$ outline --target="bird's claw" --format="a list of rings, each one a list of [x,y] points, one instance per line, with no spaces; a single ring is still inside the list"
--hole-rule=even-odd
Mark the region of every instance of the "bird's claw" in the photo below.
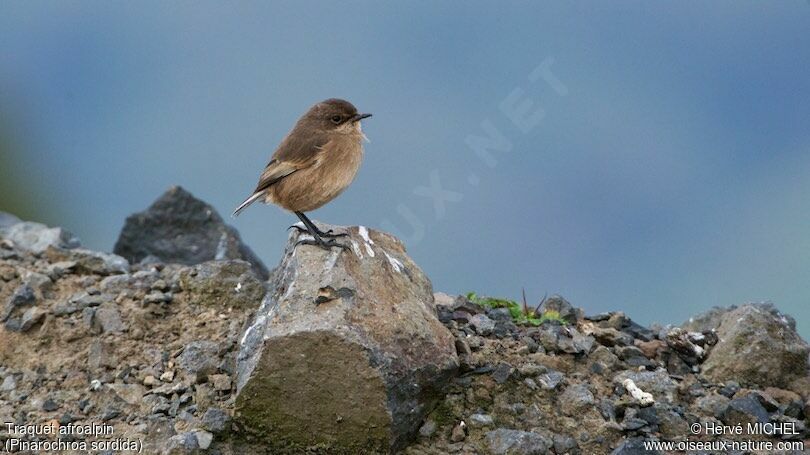
[[[333,229],[329,229],[329,230],[325,232],[319,230],[315,231],[318,236],[323,237],[332,238],[349,236],[347,233],[333,233]],[[287,229],[296,229],[300,233],[305,233],[312,235],[306,228],[298,225],[292,225]]]
[[[344,250],[349,251],[349,246],[339,243],[334,240],[312,239],[303,239],[296,242],[294,246],[303,245],[309,245],[318,246],[326,250],[331,250],[332,247],[338,247]]]

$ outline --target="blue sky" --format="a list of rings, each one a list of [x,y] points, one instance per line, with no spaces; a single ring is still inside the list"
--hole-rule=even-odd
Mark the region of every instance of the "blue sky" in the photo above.
[[[39,220],[72,228],[91,247],[110,250],[127,214],[142,209],[172,184],[180,184],[227,215],[248,193],[277,143],[309,104],[328,97],[344,97],[375,116],[363,125],[369,140],[365,162],[354,185],[337,200],[312,215],[319,220],[395,230],[439,290],[518,297],[523,286],[533,302],[547,293],[560,293],[590,313],[620,309],[641,322],[678,322],[711,306],[768,300],[795,317],[804,336],[810,334],[810,45],[810,3],[800,0],[780,2],[651,3],[647,2],[410,2],[270,3],[160,2],[3,2],[0,11],[0,110],[12,135],[14,172],[27,182]],[[272,207],[254,207],[232,222],[270,267],[277,263],[292,216]],[[496,164],[484,162],[468,145],[471,136],[485,136],[484,122],[496,129],[510,151],[493,153]],[[510,94],[519,103],[528,100],[535,122],[523,129],[508,116]],[[438,208],[430,194],[431,178],[445,193]],[[543,64],[547,77],[530,77]]]

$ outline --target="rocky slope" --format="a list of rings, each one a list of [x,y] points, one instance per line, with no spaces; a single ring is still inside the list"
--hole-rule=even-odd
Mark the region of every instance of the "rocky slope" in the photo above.
[[[763,451],[761,446],[692,450],[687,453],[802,453],[801,444],[810,444],[806,427],[810,413],[809,346],[796,334],[794,321],[767,303],[712,310],[677,327],[642,327],[620,312],[588,316],[557,295],[526,312],[512,302],[487,298],[433,294],[430,283],[394,237],[360,227],[344,228],[351,250],[326,252],[310,246],[291,247],[300,234],[294,230],[278,268],[269,272],[211,207],[174,187],[146,211],[130,218],[115,249],[123,256],[81,249],[79,240],[65,230],[24,222],[0,212],[0,438],[1,445],[54,441],[56,435],[27,433],[48,427],[66,444],[99,441],[106,443],[84,453],[120,453],[124,443],[143,444],[143,453],[253,454],[258,453],[555,454],[686,453],[682,451],[644,450],[645,441],[759,441],[794,444],[792,448]],[[92,438],[69,429],[90,424],[110,426],[107,434]],[[730,428],[742,424],[743,434],[707,434],[717,428]],[[768,431],[747,432],[747,423],[773,424]],[[81,453],[64,445],[61,453]]]

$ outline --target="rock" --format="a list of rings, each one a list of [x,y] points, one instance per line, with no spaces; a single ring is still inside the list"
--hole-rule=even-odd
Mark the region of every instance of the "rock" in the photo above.
[[[5,212],[0,211],[0,229],[9,227],[22,222],[19,218],[12,214]]]
[[[545,373],[539,375],[536,379],[537,382],[539,382],[542,388],[548,390],[552,390],[556,388],[562,381],[565,377],[565,375],[558,371],[552,370]]]
[[[746,385],[787,387],[791,380],[808,375],[808,355],[810,348],[796,333],[794,319],[780,313],[770,304],[746,304],[730,311],[723,315],[717,328],[718,342],[710,352],[703,366],[703,373],[709,378],[718,382],[734,380]]]
[[[270,291],[241,340],[237,366],[237,418],[248,428],[260,432],[267,444],[301,448],[320,444],[327,450],[351,452],[400,450],[416,433],[423,419],[442,395],[448,381],[458,368],[453,335],[437,320],[430,281],[405,253],[403,245],[391,235],[361,227],[344,228],[320,225],[321,229],[349,233],[337,241],[351,246],[347,252],[334,247],[331,251],[308,245],[293,246],[300,234],[292,231],[282,262],[274,274]]]
[[[112,384],[107,384],[106,387],[113,391],[116,396],[125,402],[130,405],[138,405],[141,403],[145,390],[142,386],[135,384],[114,383]]]
[[[160,452],[163,454],[183,454],[190,453],[199,447],[196,435],[191,432],[186,432],[170,437],[167,442],[165,448]]]
[[[209,432],[201,430],[194,432],[197,442],[199,448],[203,450],[207,450],[210,446],[213,440],[213,435]]]
[[[705,312],[689,318],[689,320],[680,326],[684,331],[703,332],[716,330],[720,325],[724,316],[729,312],[737,309],[737,306],[732,306],[728,308],[714,307]]]
[[[26,332],[32,328],[44,319],[46,315],[45,311],[41,309],[36,307],[32,307],[27,310],[22,316],[21,320],[20,329],[21,332]]]
[[[729,398],[719,394],[711,394],[698,398],[696,401],[696,406],[704,413],[719,419],[729,402]]]
[[[577,447],[577,443],[574,438],[566,435],[554,434],[553,437],[554,450],[556,454],[574,453],[574,451]]]
[[[204,340],[197,340],[186,345],[177,360],[177,365],[197,382],[202,382],[206,380],[209,375],[216,373],[220,362],[219,357],[219,345],[215,342]]]
[[[655,339],[655,333],[649,329],[631,320],[629,320],[627,325],[621,329],[625,333],[631,336],[632,338],[637,339],[644,341],[651,341]]]
[[[553,441],[546,437],[537,433],[508,429],[498,429],[486,433],[486,441],[492,453],[496,455],[541,455],[546,453],[553,445]]]
[[[611,455],[660,455],[661,452],[657,450],[647,450],[644,444],[645,440],[641,438],[630,438],[623,441],[616,449],[611,452]]]
[[[419,435],[424,438],[428,438],[432,437],[435,433],[437,429],[437,425],[435,421],[429,419],[419,428]]]
[[[514,368],[510,364],[506,363],[501,363],[497,365],[492,373],[492,377],[496,383],[501,384],[505,383],[511,376],[514,372]]]
[[[476,314],[470,318],[469,323],[475,330],[478,334],[483,336],[487,336],[491,334],[495,328],[495,321],[494,321],[484,314]]]
[[[740,424],[745,425],[748,423],[765,423],[769,421],[769,414],[755,395],[748,395],[743,397],[734,399],[729,402],[725,409],[721,412],[720,419],[728,425],[733,425]]]
[[[134,214],[128,217],[113,251],[126,258],[131,262],[136,263],[149,256],[159,258],[162,262],[192,265],[214,260],[242,259],[250,263],[259,277],[266,280],[269,274],[267,269],[252,251],[243,243],[237,231],[226,224],[213,207],[199,200],[180,187],[172,187],[150,206],[146,211]]]
[[[130,272],[130,265],[128,261],[121,256],[79,248],[67,250],[50,248],[44,254],[50,262],[54,264],[62,264],[69,265],[69,270],[82,274],[94,274],[103,276],[120,274],[124,274]]]
[[[466,433],[465,429],[467,425],[462,421],[452,429],[450,439],[451,442],[456,443],[463,441],[466,437]]]
[[[558,316],[569,324],[574,325],[580,320],[584,319],[584,315],[581,309],[575,308],[566,300],[562,296],[556,295],[552,295],[544,300],[539,307],[538,312],[542,315],[548,312],[554,312],[560,315]]]
[[[104,333],[120,333],[125,330],[126,327],[122,320],[118,310],[114,304],[104,304],[97,309],[96,309],[93,320],[93,325],[99,330]]]
[[[19,287],[18,287],[7,301],[0,321],[4,321],[8,320],[17,308],[25,306],[36,304],[36,297],[31,286],[25,284]]]
[[[50,398],[48,398],[43,402],[42,406],[42,410],[46,412],[52,412],[57,410],[61,407],[60,406],[56,401]]]
[[[71,233],[61,228],[49,228],[43,224],[31,222],[19,222],[6,227],[0,227],[0,238],[4,238],[11,241],[18,248],[38,254],[43,252],[50,247],[66,249],[76,248],[80,246],[80,241]]]
[[[652,394],[655,401],[669,404],[675,401],[677,393],[677,386],[670,377],[666,370],[660,368],[654,371],[625,371],[621,372],[614,377],[614,382],[618,384],[623,384],[628,378],[639,388],[645,392]]]
[[[0,392],[7,392],[15,390],[17,386],[17,383],[14,375],[10,374],[5,377],[5,378],[0,386]]]
[[[91,369],[96,370],[105,367],[111,368],[117,366],[117,360],[115,355],[113,354],[114,350],[109,344],[98,339],[95,339],[90,345],[88,349],[88,365]]]
[[[213,386],[215,390],[223,392],[230,391],[231,389],[231,379],[228,375],[224,374],[217,374],[209,376],[209,381]]]
[[[23,283],[33,289],[38,299],[39,298],[45,298],[47,293],[53,288],[53,282],[50,277],[44,274],[27,270],[22,273]]]
[[[202,425],[211,432],[216,434],[224,432],[230,425],[231,417],[224,411],[218,408],[210,408],[203,414],[202,421]]]
[[[724,386],[720,388],[718,392],[723,395],[729,398],[733,398],[735,394],[741,390],[740,384],[735,381],[727,381]]]
[[[587,408],[593,406],[595,403],[595,399],[593,394],[585,384],[574,384],[567,387],[559,397],[559,404],[562,411],[568,415],[577,415]]]
[[[245,308],[258,307],[265,293],[265,287],[249,263],[239,260],[206,262],[192,267],[181,272],[179,277],[181,289],[189,294],[191,301],[198,305],[222,308],[236,307]]]
[[[646,357],[650,359],[654,359],[658,357],[659,353],[663,352],[667,347],[666,342],[656,339],[657,340],[645,341],[641,341],[634,343],[642,352]]]
[[[688,364],[693,365],[697,364],[703,360],[706,355],[706,350],[699,345],[693,342],[694,334],[701,335],[694,332],[688,332],[678,327],[674,327],[666,335],[666,342],[669,347],[681,355],[682,359]]]
[[[597,342],[605,346],[611,347],[616,346],[625,346],[632,345],[634,341],[633,337],[621,331],[611,328],[594,327],[589,333],[595,338]]]
[[[494,425],[494,420],[492,416],[487,414],[472,414],[469,418],[469,422],[470,426],[475,427],[488,427]]]

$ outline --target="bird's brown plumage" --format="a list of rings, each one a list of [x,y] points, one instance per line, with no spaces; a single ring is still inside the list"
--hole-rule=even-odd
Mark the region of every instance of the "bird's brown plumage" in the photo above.
[[[301,117],[276,150],[263,172],[253,193],[235,212],[235,215],[256,200],[274,203],[292,212],[305,212],[317,209],[336,197],[352,182],[361,164],[363,152],[362,145],[363,134],[360,127],[360,121],[363,117],[350,102],[342,100],[330,99],[315,105]]]

